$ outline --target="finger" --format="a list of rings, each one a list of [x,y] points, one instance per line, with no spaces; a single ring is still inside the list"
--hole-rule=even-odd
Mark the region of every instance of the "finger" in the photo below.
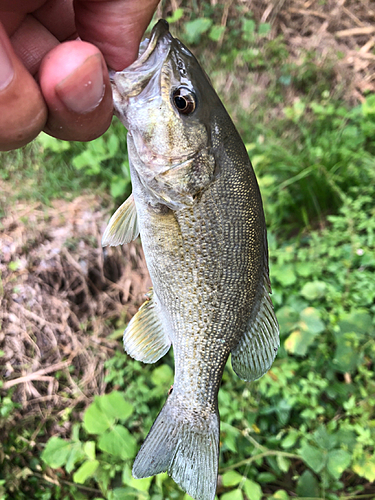
[[[39,68],[42,58],[51,50],[59,44],[58,39],[36,19],[31,15],[27,15],[14,33],[10,38],[14,51],[31,74],[35,75]]]
[[[73,0],[48,0],[44,5],[37,10],[33,12],[33,16],[58,39],[60,42],[75,38],[77,38],[76,32],[74,11],[73,6]]]
[[[121,70],[131,64],[137,57],[139,44],[158,4],[158,0],[74,0],[77,30],[82,39],[89,41],[98,47],[103,54],[108,64],[112,69]]]
[[[15,32],[18,27],[22,22],[26,15],[26,14],[18,11],[14,12],[10,12],[0,11],[0,21],[8,36],[9,37]]]
[[[12,0],[10,3],[9,0],[0,0],[0,11],[16,11],[25,13],[25,14],[33,11],[38,8],[43,4],[44,4],[46,0]]]
[[[43,0],[43,2],[37,1],[29,2],[28,8],[34,7],[31,10],[27,9],[6,11],[5,8],[9,8],[10,2],[8,1],[0,0],[0,20],[9,36],[11,36],[19,27],[28,13],[32,13],[33,18],[37,20],[57,39],[61,42],[70,39],[77,38],[75,23],[73,4],[73,0]],[[11,7],[13,10],[13,1]]]
[[[29,142],[38,135],[44,126],[47,116],[47,111],[45,103],[38,87],[34,79],[22,64],[14,52],[7,36],[1,24],[0,25],[0,65],[1,69],[0,74],[0,150],[5,151],[21,147]]]
[[[112,94],[107,69],[103,58],[98,49],[91,44],[80,41],[69,41],[61,44],[53,49],[43,60],[39,72],[40,85],[49,110],[48,120],[45,128],[46,132],[60,139],[79,141],[86,141],[94,139],[103,133],[110,125],[113,111]]]

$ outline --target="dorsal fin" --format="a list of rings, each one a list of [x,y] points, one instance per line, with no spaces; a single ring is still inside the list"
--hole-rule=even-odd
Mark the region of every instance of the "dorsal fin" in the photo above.
[[[258,312],[250,318],[246,329],[237,345],[232,351],[232,367],[236,374],[243,380],[252,381],[258,379],[268,371],[272,364],[276,356],[278,348],[280,344],[279,337],[279,326],[273,308],[272,302],[269,295],[270,289],[268,273],[265,273],[262,289],[262,295]]]
[[[125,330],[123,339],[125,351],[132,357],[137,360],[146,363],[154,363],[168,352],[171,345],[171,341],[168,335],[165,331],[160,318],[158,303],[156,295],[152,291],[147,295],[151,298],[145,302],[131,320]]]
[[[136,208],[133,195],[130,195],[128,199],[120,206],[112,216],[104,233],[102,239],[102,246],[115,246],[122,245],[134,240],[139,234],[138,220]]]

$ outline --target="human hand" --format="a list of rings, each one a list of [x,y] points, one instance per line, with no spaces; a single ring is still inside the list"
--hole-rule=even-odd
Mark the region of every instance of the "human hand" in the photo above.
[[[136,59],[141,38],[151,19],[159,0],[73,0],[58,0],[0,0],[0,150],[5,151],[21,147],[31,141],[42,130],[55,137],[66,140],[87,141],[99,136],[109,127],[112,117],[112,96],[107,67],[117,70],[123,69]],[[82,40],[75,40],[79,35]]]

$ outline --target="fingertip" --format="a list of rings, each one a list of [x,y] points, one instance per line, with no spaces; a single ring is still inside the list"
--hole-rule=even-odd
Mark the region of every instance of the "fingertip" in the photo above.
[[[107,129],[111,122],[113,112],[112,93],[107,68],[100,52],[95,46],[89,43],[77,40],[63,43],[53,49],[43,60],[40,69],[40,83],[49,111],[49,115],[45,130],[52,135],[62,139],[78,141],[86,141],[98,137]]]
[[[35,138],[42,129],[47,119],[47,109],[37,84],[31,75],[22,64],[14,52],[7,36],[0,24],[0,65],[1,69],[0,86],[0,150],[5,151],[18,148],[23,146]]]

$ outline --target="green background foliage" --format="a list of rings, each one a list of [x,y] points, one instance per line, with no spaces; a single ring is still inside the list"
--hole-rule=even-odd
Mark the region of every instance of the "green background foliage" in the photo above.
[[[219,396],[221,420],[220,477],[218,493],[220,500],[355,499],[374,498],[375,464],[375,203],[375,96],[368,96],[362,104],[350,108],[331,87],[331,63],[319,69],[309,53],[300,67],[285,62],[287,50],[281,37],[270,39],[268,23],[257,23],[250,12],[241,11],[223,27],[220,23],[221,11],[204,2],[199,18],[178,8],[168,20],[180,27],[181,38],[204,56],[206,48],[217,50],[210,62],[213,80],[221,78],[216,66],[225,72],[258,69],[271,75],[265,103],[248,115],[228,97],[228,107],[233,111],[255,169],[262,193],[269,230],[270,265],[274,307],[280,324],[281,346],[273,367],[263,378],[251,384],[238,380],[228,362]],[[31,497],[16,486],[27,480],[35,499],[169,500],[188,498],[166,474],[136,481],[131,475],[132,460],[165,400],[168,389],[173,382],[173,353],[154,365],[142,365],[123,354],[120,345],[117,353],[106,363],[106,380],[112,392],[95,398],[74,423],[70,438],[49,437],[39,455],[30,457],[29,444],[35,429],[9,429],[8,439],[0,453],[0,500],[23,500]],[[73,197],[84,189],[107,190],[118,205],[131,191],[124,129],[116,119],[106,135],[88,144],[64,143],[42,134],[24,153],[16,152],[3,159],[2,176],[13,183],[25,178],[25,190],[17,189],[17,196],[49,199],[64,194]],[[0,425],[8,425],[15,409],[11,391],[1,399]],[[284,106],[285,89],[293,89],[298,98]],[[9,456],[16,457],[17,477],[12,467],[3,466]],[[59,480],[53,484],[42,481],[52,469]],[[265,117],[277,106],[278,119]]]

